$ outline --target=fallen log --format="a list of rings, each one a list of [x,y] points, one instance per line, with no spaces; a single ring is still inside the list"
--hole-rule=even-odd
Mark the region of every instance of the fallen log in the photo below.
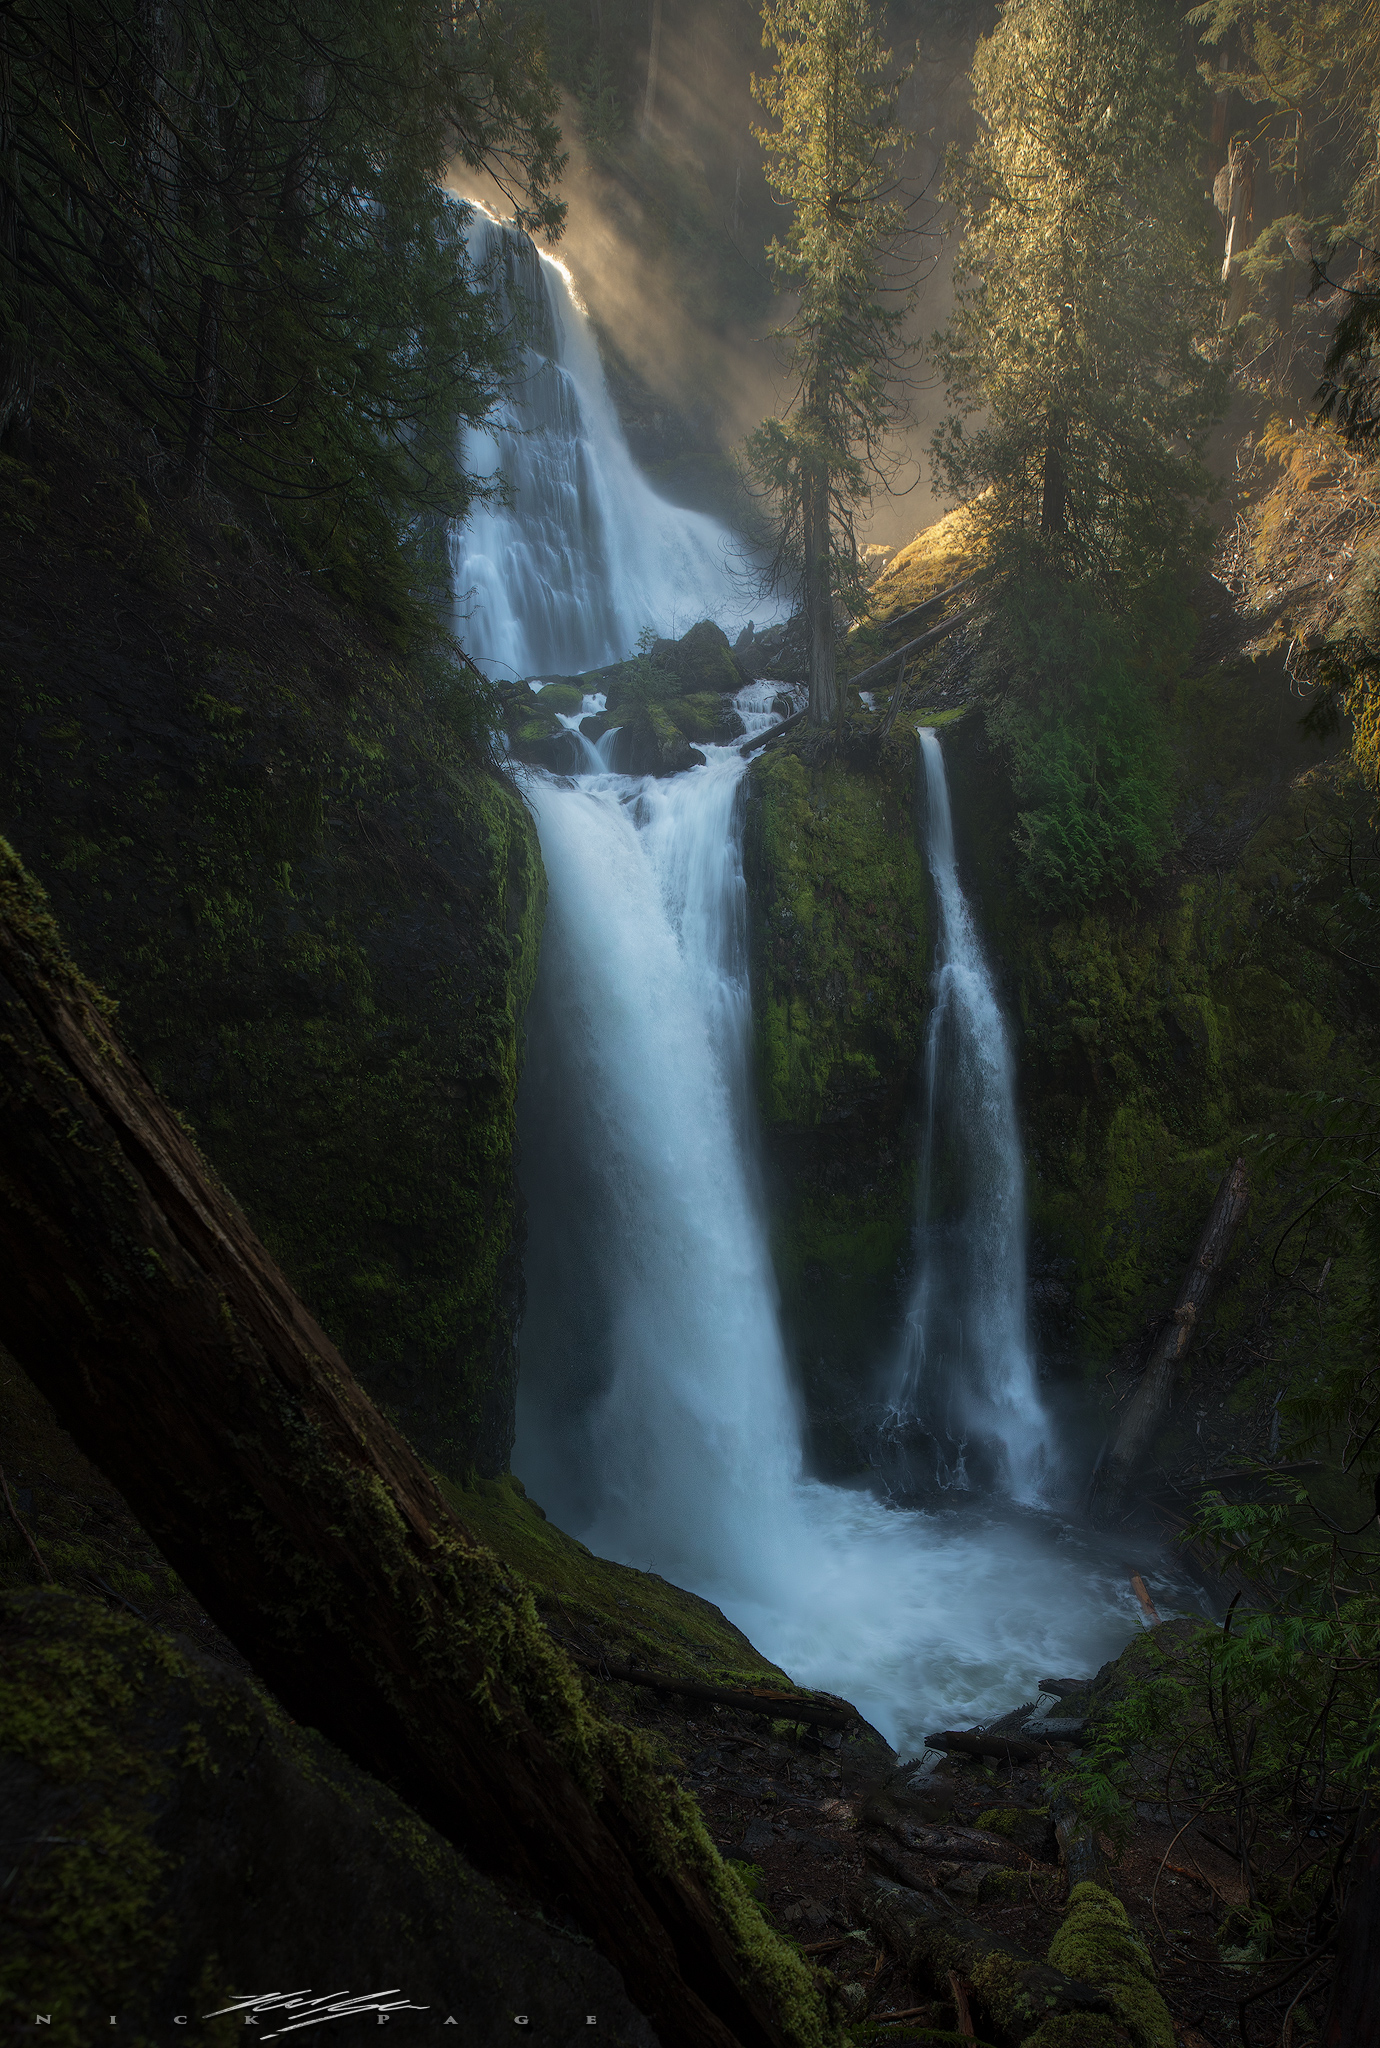
[[[740,755],[745,759],[750,757],[764,747],[778,739],[785,733],[798,725],[808,716],[808,706],[783,720],[778,724],[740,746]]]
[[[927,632],[899,646],[858,674],[844,679],[844,686],[850,688],[862,687],[901,661],[906,661],[925,651],[971,620],[976,615],[977,605],[970,605]]]
[[[812,2022],[819,2012],[805,1967],[773,1948],[764,1967],[746,1959],[745,1945],[769,1939],[640,1746],[589,1710],[573,1671],[538,1623],[525,1587],[462,1524],[413,1450],[375,1408],[111,1028],[111,1007],[74,971],[40,892],[0,840],[0,1338],[50,1400],[65,1428],[112,1480],[180,1576],[299,1722],[314,1727],[399,1794],[481,1868],[576,1922],[623,1974],[630,1995],[668,2048],[781,2048],[800,2037],[777,2003],[783,1988]]]
[[[954,584],[924,600],[919,604],[884,621],[881,630],[888,633],[909,628],[923,617],[970,588],[980,577],[982,571],[975,571]]]
[[[974,2004],[997,2041],[1015,2048],[1046,2018],[1067,2014],[1107,2013],[1112,2009],[1108,1992],[1064,1975],[1060,1970],[1025,1954],[1014,1942],[949,1909],[932,1891],[921,1894],[881,1877],[873,1877],[868,1886],[863,1916],[919,1985],[925,1983],[944,1996],[950,1970],[958,1972],[970,1987]]]
[[[990,1755],[1006,1762],[1028,1762],[1038,1760],[1046,1755],[1048,1745],[1020,1738],[974,1731],[942,1731],[925,1737],[925,1749],[982,1758]]]
[[[1115,1518],[1122,1505],[1125,1491],[1163,1418],[1194,1335],[1250,1198],[1244,1160],[1239,1157],[1220,1182],[1206,1225],[1172,1313],[1154,1347],[1148,1365],[1116,1431],[1102,1451],[1090,1483],[1088,1510],[1094,1521],[1105,1523]]]
[[[777,1719],[841,1729],[860,1722],[860,1717],[845,1705],[817,1702],[803,1696],[764,1688],[723,1688],[618,1663],[563,1645],[571,1661],[605,1679],[654,1689],[693,1700],[729,1707]]]

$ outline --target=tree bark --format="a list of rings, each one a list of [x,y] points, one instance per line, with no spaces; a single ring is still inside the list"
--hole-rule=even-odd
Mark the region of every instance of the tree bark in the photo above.
[[[673,1695],[763,1715],[768,1718],[839,1729],[858,1723],[860,1717],[846,1704],[826,1703],[778,1690],[717,1687],[661,1673],[651,1673],[565,1646],[571,1661],[610,1681],[659,1690]]]
[[[185,458],[188,487],[196,496],[204,493],[208,479],[210,456],[214,433],[219,374],[219,337],[223,288],[220,280],[208,274],[202,278],[195,361]]]
[[[896,664],[907,662],[915,655],[938,643],[954,631],[967,624],[975,615],[977,606],[968,606],[926,633],[896,648],[864,670],[848,679],[849,687],[855,688],[864,686]]]
[[[789,2038],[767,1990],[741,1959],[715,1888],[724,1881],[716,1856],[685,1831],[649,1758],[581,1705],[578,1680],[535,1618],[527,1592],[460,1522],[411,1448],[375,1409],[111,1029],[108,1009],[69,964],[40,892],[0,840],[0,1335],[81,1446],[113,1479],[171,1563],[291,1712],[397,1791],[480,1867],[576,1921],[612,1961],[667,2048],[772,2048]]]
[[[1065,457],[1067,426],[1060,416],[1051,414],[1048,423],[1042,482],[1041,532],[1063,534],[1067,531],[1067,490]]]
[[[0,447],[23,447],[29,438],[35,382],[35,360],[29,328],[32,316],[32,297],[21,281],[24,233],[20,203],[20,167],[7,26],[0,15],[0,283],[9,299],[9,309],[0,308]]]
[[[1113,1438],[1099,1460],[1090,1491],[1090,1511],[1096,1520],[1108,1521],[1120,1505],[1126,1487],[1158,1427],[1171,1398],[1181,1362],[1188,1352],[1199,1320],[1209,1300],[1230,1245],[1249,1202],[1249,1186],[1243,1160],[1239,1157],[1220,1183],[1206,1225],[1173,1312],[1152,1353],[1149,1364]]]
[[[1352,1854],[1338,1938],[1338,1963],[1323,2033],[1323,2048],[1357,2048],[1357,2044],[1380,2040],[1380,1829],[1373,1814],[1362,1813],[1362,1826],[1369,1817],[1371,1831],[1367,1839],[1359,1840]]]
[[[838,706],[832,579],[830,572],[830,522],[828,478],[811,476],[808,480],[804,522],[804,606],[808,653],[809,717],[811,725],[827,726],[833,722]]]

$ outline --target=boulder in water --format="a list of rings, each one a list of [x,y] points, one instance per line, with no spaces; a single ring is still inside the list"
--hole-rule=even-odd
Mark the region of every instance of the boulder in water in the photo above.
[[[751,678],[736,658],[725,634],[713,621],[703,619],[677,641],[657,640],[651,650],[652,660],[675,676],[681,694],[733,692]]]
[[[615,760],[617,771],[633,775],[670,776],[705,764],[706,756],[689,742],[671,715],[668,707],[659,703],[643,703],[621,730],[625,736],[618,744]]]

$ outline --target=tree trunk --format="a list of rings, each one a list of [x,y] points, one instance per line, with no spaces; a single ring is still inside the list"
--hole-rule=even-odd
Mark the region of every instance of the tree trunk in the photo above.
[[[1369,1837],[1359,1841],[1352,1854],[1338,1938],[1338,1963],[1322,2038],[1323,2048],[1359,2048],[1359,2044],[1380,2041],[1380,1829],[1374,1815],[1363,1809],[1362,1828],[1369,1822]]]
[[[1062,416],[1051,414],[1048,421],[1042,485],[1041,532],[1064,535],[1067,529],[1067,492],[1065,459],[1067,428]]]
[[[208,274],[202,278],[194,374],[185,457],[185,465],[188,487],[196,495],[203,494],[207,485],[210,455],[214,433],[218,380],[220,318],[223,288],[220,280]]]
[[[1239,1157],[1220,1183],[1201,1239],[1169,1320],[1152,1353],[1150,1361],[1112,1441],[1099,1460],[1090,1491],[1090,1510],[1096,1520],[1109,1521],[1119,1506],[1126,1487],[1158,1427],[1171,1398],[1180,1365],[1188,1350],[1250,1196],[1244,1161]]]
[[[642,123],[644,134],[649,130],[655,118],[662,17],[662,0],[652,0],[647,77]]]
[[[35,360],[29,328],[32,317],[31,297],[21,280],[23,228],[20,206],[20,169],[7,28],[0,15],[0,290],[4,295],[0,300],[0,447],[24,447],[30,432],[35,381]]]
[[[828,479],[808,479],[804,523],[804,607],[808,654],[809,720],[814,726],[829,726],[836,715],[838,702],[832,580],[830,570],[830,528]]]
[[[375,1409],[110,1028],[108,1009],[66,960],[44,899],[0,840],[0,1335],[81,1446],[113,1479],[174,1567],[293,1714],[393,1788],[482,1868],[578,1922],[617,1967],[666,2048],[772,2048],[790,2038],[762,1981],[742,1959],[730,1929],[727,1880],[715,1854],[688,1834],[650,1759],[581,1704],[578,1679],[537,1622],[524,1587],[466,1531],[411,1448]]]

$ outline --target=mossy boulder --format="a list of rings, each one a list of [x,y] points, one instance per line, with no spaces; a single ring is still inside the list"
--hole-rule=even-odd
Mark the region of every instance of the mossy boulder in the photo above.
[[[423,1452],[449,1472],[504,1470],[514,1427],[515,1331],[522,1307],[522,1217],[513,1164],[522,1015],[537,963],[545,884],[534,824],[514,786],[485,763],[475,720],[488,717],[444,658],[398,664],[269,561],[245,569],[233,549],[196,531],[181,543],[193,559],[176,602],[131,587],[113,547],[86,549],[75,527],[65,556],[53,546],[23,565],[9,557],[0,723],[0,829],[47,891],[77,961],[118,1000],[121,1036],[170,1102],[189,1119],[205,1153],[361,1380]]]
[[[539,692],[535,693],[534,701],[541,712],[571,715],[580,711],[586,694],[580,684],[566,681],[546,683]]]
[[[725,744],[742,738],[746,730],[743,720],[734,708],[730,696],[696,692],[669,701],[666,708],[669,715],[683,735],[689,740],[704,743]]]
[[[1144,1942],[1132,1927],[1125,1909],[1113,1893],[1091,1882],[1073,1886],[1064,1918],[1049,1948],[1047,1961],[1065,1975],[1108,1991],[1115,2017],[1125,2027],[1135,2048],[1175,2048],[1175,2032],[1168,2010],[1156,1986],[1154,1968]]]
[[[689,743],[667,704],[651,700],[642,702],[621,726],[615,744],[614,765],[620,773],[666,777],[706,764],[706,756]]]
[[[243,2016],[209,2017],[243,1996],[306,1987],[316,1994],[398,1990],[388,2001],[440,2028],[455,2014],[454,2038],[478,2045],[512,2041],[517,2012],[543,2040],[571,2044],[588,2038],[586,2014],[597,2012],[600,2036],[633,2048],[655,2048],[652,2030],[630,2005],[617,1972],[595,1949],[507,1901],[392,1792],[353,1766],[317,1733],[294,1725],[251,1678],[133,1619],[61,1590],[0,1595],[0,1788],[10,1832],[27,1846],[6,1890],[0,2017],[25,2030],[40,2012],[51,2048],[85,2048],[116,2012],[126,2039],[162,2040],[179,2014],[178,2039],[217,2048],[243,2036]]]
[[[738,663],[725,633],[711,621],[706,620],[698,623],[678,640],[656,640],[651,649],[652,660],[675,676],[680,694],[690,695],[713,692],[734,692],[750,679]]]

